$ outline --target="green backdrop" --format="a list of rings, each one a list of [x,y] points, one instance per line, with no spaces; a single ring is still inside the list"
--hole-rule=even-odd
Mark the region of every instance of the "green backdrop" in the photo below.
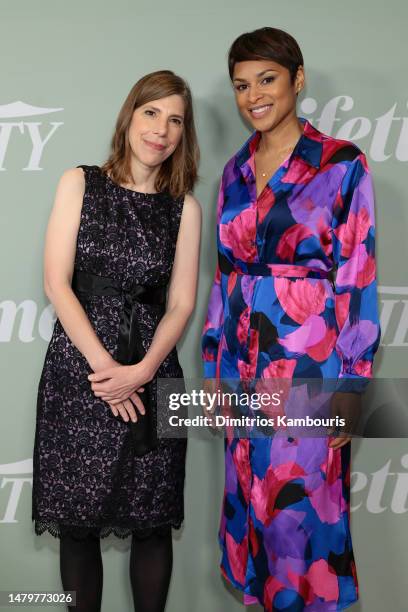
[[[236,112],[226,68],[226,55],[229,44],[239,33],[269,24],[294,34],[304,52],[307,86],[299,101],[299,113],[327,133],[353,139],[366,153],[374,176],[377,204],[377,251],[383,338],[376,362],[376,375],[389,379],[406,377],[408,359],[407,198],[408,124],[406,78],[406,42],[407,4],[401,0],[386,3],[375,0],[335,3],[321,0],[280,2],[273,0],[188,2],[184,0],[81,2],[3,0],[1,4],[0,172],[2,236],[1,245],[2,267],[0,325],[2,392],[0,467],[0,590],[60,590],[58,543],[51,535],[35,536],[31,520],[31,465],[37,386],[52,325],[52,310],[42,290],[42,253],[45,229],[60,174],[75,165],[100,163],[105,159],[116,116],[131,86],[143,73],[169,67],[186,78],[192,87],[202,160],[196,195],[202,204],[204,225],[197,309],[178,348],[186,377],[201,375],[199,339],[215,263],[215,197],[223,165],[249,134]],[[408,560],[408,451],[405,439],[373,440],[353,441],[352,530],[362,599],[353,609],[363,612],[406,611],[404,571]],[[244,610],[239,594],[225,586],[218,571],[219,552],[216,539],[223,482],[223,441],[210,442],[193,437],[189,445],[186,490],[186,525],[175,537],[175,565],[167,610],[174,612],[219,612]],[[129,539],[121,541],[112,536],[103,541],[104,567],[103,612],[132,610],[128,571]]]

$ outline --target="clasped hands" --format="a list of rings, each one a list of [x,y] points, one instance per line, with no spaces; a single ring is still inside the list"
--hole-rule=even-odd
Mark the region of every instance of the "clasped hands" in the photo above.
[[[110,356],[105,358],[102,362],[92,368],[94,372],[88,376],[92,390],[96,397],[100,398],[108,403],[115,417],[120,415],[125,422],[130,420],[136,423],[138,419],[137,414],[145,415],[145,408],[141,399],[138,394],[144,391],[144,385],[151,379],[142,363],[129,366],[120,364]]]

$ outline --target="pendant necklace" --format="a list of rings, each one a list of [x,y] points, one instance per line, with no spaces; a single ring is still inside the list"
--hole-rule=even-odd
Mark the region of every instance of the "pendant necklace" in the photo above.
[[[279,160],[283,160],[286,157],[293,151],[294,147],[287,147],[285,150],[281,151],[280,155],[278,157]],[[267,173],[265,172],[261,172],[261,175],[264,179],[267,175]],[[279,165],[278,166],[279,168]]]

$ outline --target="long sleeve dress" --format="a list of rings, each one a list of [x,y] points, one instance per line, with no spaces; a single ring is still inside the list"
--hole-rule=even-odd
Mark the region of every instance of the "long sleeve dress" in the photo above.
[[[324,135],[303,118],[299,117],[304,129],[294,150],[271,178],[257,198],[254,157],[261,134],[255,131],[224,168],[217,205],[217,239],[218,261],[202,335],[202,354],[205,378],[225,379],[318,378],[336,380],[336,390],[362,392],[372,375],[373,358],[380,341],[376,280],[374,202],[372,180],[364,154],[353,143]],[[349,606],[358,599],[358,584],[350,532],[349,493],[350,443],[336,450],[328,447],[328,438],[271,436],[241,440],[227,435],[225,442],[225,487],[219,538],[222,551],[221,571],[226,579],[244,592],[245,603],[261,603],[267,611],[335,611]]]

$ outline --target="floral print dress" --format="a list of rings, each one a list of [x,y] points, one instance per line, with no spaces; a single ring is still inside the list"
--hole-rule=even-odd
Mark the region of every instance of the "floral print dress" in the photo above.
[[[372,375],[373,358],[380,341],[376,279],[373,181],[364,154],[353,143],[324,135],[300,116],[303,132],[291,154],[272,176],[257,198],[254,156],[261,134],[255,131],[224,168],[217,206],[217,239],[218,261],[202,337],[202,353],[205,378],[224,379],[318,378],[336,380],[336,390],[362,392]],[[358,599],[358,585],[350,531],[349,491],[350,463],[350,443],[334,450],[328,446],[329,438],[270,436],[243,439],[227,435],[225,442],[225,487],[219,536],[222,553],[221,570],[225,578],[244,592],[244,603],[260,603],[267,611],[335,611],[348,607]]]

